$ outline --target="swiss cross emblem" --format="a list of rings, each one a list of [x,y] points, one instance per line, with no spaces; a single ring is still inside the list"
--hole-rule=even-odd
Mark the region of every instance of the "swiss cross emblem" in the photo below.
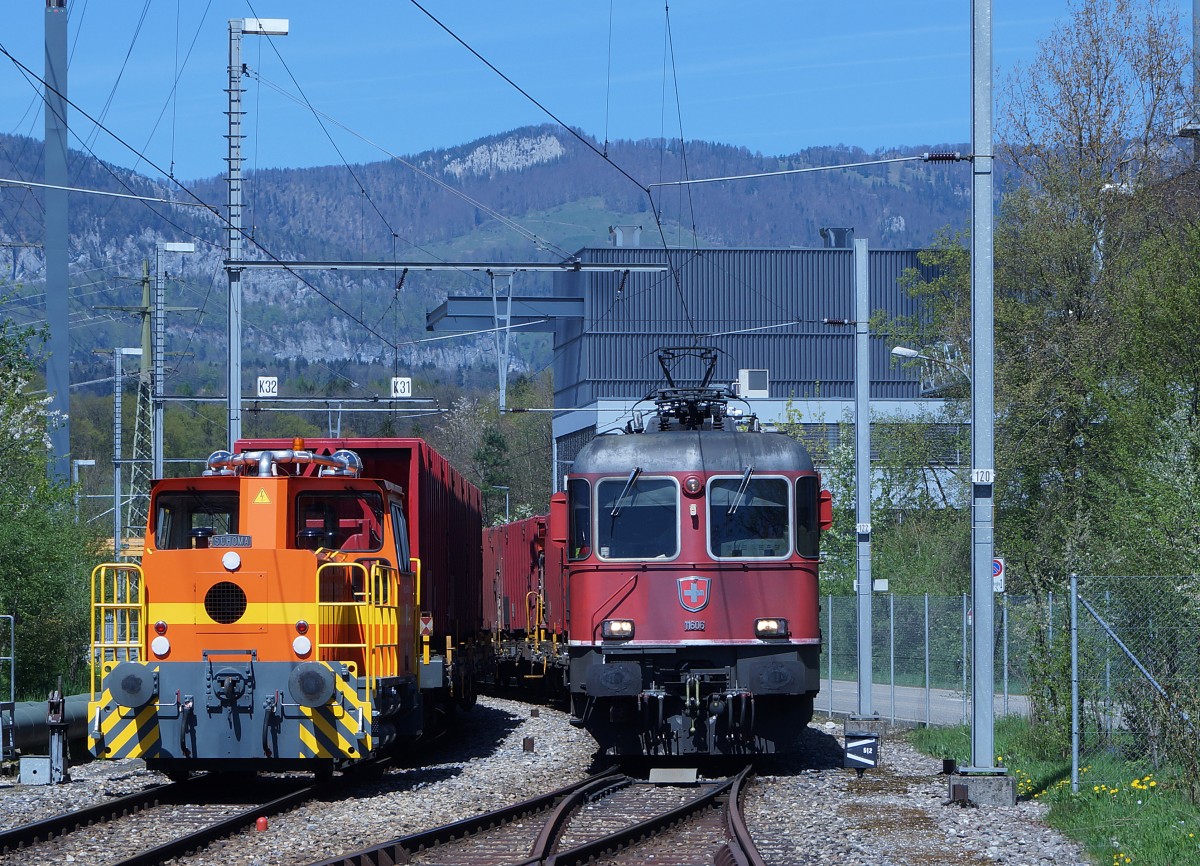
[[[709,598],[710,579],[692,576],[680,578],[677,580],[680,605],[686,610],[692,612],[700,611],[707,605]]]

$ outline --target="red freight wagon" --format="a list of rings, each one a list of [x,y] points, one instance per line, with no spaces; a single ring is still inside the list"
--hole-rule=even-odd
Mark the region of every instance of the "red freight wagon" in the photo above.
[[[564,542],[550,539],[546,516],[537,516],[484,530],[483,546],[483,596],[484,626],[491,634],[496,653],[498,680],[506,683],[515,676],[538,679],[552,672],[560,675],[551,679],[555,684],[565,672],[566,576]]]
[[[484,530],[483,548],[484,578],[483,614],[485,630],[524,637],[538,628],[561,634],[565,626],[565,588],[563,570],[563,545],[553,543],[548,537],[546,516],[537,516]]]
[[[482,507],[480,491],[425,441],[415,438],[305,438],[305,447],[316,454],[329,455],[340,449],[356,450],[363,462],[363,477],[389,480],[404,490],[405,516],[411,536],[411,556],[420,563],[420,604],[422,612],[432,616],[431,647],[438,652],[450,638],[456,648],[470,644],[479,636],[482,624],[481,597],[482,562],[481,557]],[[292,448],[291,439],[242,439],[235,444],[235,452]]]

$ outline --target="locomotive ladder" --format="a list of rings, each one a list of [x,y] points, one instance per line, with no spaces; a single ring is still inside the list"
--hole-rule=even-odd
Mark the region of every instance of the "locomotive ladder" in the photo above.
[[[399,571],[393,567],[374,562],[369,570],[363,562],[335,562],[323,563],[317,570],[318,621],[314,643],[317,661],[348,661],[351,657],[361,659],[363,676],[361,683],[367,694],[373,693],[380,678],[392,677],[398,673],[399,636]],[[328,589],[347,586],[360,587],[346,594]],[[352,577],[348,584],[342,577],[347,569]]]
[[[100,694],[105,664],[110,662],[139,661],[146,659],[143,628],[145,616],[143,590],[144,584],[142,568],[136,563],[107,563],[97,566],[92,573],[92,621],[91,686],[93,700]]]

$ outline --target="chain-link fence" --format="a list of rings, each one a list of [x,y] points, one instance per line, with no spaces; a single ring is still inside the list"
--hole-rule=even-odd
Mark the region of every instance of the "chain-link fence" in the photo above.
[[[1073,577],[1071,592],[1041,596],[995,596],[995,717],[1010,714],[1031,715],[1044,733],[1048,752],[1062,754],[1071,748],[1073,785],[1127,787],[1134,779],[1149,786],[1155,775],[1168,775],[1189,785],[1200,800],[1200,751],[1197,747],[1197,727],[1200,723],[1200,577]],[[869,701],[871,711],[886,720],[936,725],[970,723],[973,612],[970,597],[876,595],[872,596],[872,688]],[[816,709],[832,714],[859,714],[864,696],[858,686],[858,600],[852,596],[825,596],[822,607],[822,691]]]
[[[970,717],[970,684],[973,612],[969,596],[902,596],[876,593],[872,598],[872,710],[882,718],[898,721],[938,724],[966,723]],[[1032,633],[1046,633],[1054,605],[1054,597],[1036,598],[1001,594],[995,597],[995,652],[996,714],[1029,713],[1029,648]],[[816,708],[833,714],[859,711],[856,596],[826,596],[823,600],[822,692]]]
[[[1196,725],[1200,716],[1200,578],[1194,577],[1072,577],[1077,605],[1072,608],[1069,659],[1074,709],[1072,717],[1072,785],[1119,787],[1167,772],[1193,786],[1200,784],[1200,760],[1197,756]]]

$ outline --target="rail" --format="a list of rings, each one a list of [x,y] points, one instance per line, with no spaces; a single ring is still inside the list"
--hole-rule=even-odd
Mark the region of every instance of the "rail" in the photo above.
[[[90,806],[0,831],[0,853],[15,851],[33,844],[43,842],[91,825],[104,822],[162,804],[176,802],[184,785],[197,786],[197,780],[187,782],[158,785],[127,795]]]
[[[713,806],[726,798],[726,808],[737,809],[737,804],[728,799],[733,788],[742,783],[752,770],[748,765],[738,775],[716,784],[700,795],[670,810],[661,812],[649,818],[624,827],[617,831],[575,846],[565,847],[561,842],[550,861],[548,853],[543,853],[540,861],[533,858],[520,866],[533,866],[538,862],[553,862],[554,866],[584,866],[610,853],[632,845],[643,839],[657,834],[702,810]]]
[[[620,778],[614,767],[596,775],[546,794],[486,813],[469,817],[454,823],[400,837],[368,848],[322,861],[312,866],[381,866],[407,862],[413,854],[529,816],[546,811],[581,788],[595,784],[601,780],[610,781]]]
[[[749,771],[743,771],[735,780],[729,796],[729,803],[726,812],[726,823],[729,840],[715,855],[715,866],[766,866],[766,862],[759,852],[753,841],[745,820],[741,806],[743,789],[749,777]]]

